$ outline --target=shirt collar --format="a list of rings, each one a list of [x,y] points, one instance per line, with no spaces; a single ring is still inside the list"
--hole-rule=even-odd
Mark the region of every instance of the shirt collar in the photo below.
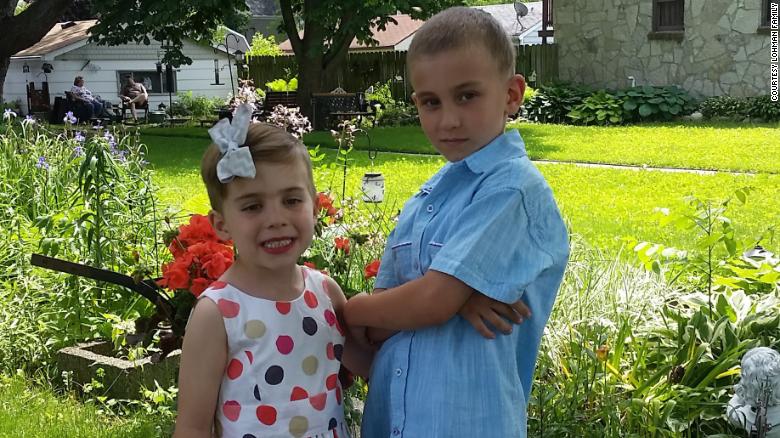
[[[524,142],[516,129],[512,129],[500,135],[483,147],[465,158],[461,161],[474,173],[480,174],[486,172],[497,164],[512,158],[518,158],[526,155]]]

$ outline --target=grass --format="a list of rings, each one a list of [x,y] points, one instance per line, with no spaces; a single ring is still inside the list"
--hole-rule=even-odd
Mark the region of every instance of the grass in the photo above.
[[[616,127],[594,127],[525,123],[510,125],[519,129],[525,140],[531,159],[628,165],[768,173],[780,173],[780,138],[777,125],[768,124],[754,125],[727,122],[709,123],[680,122]],[[369,129],[371,146],[381,151],[426,154],[436,153],[418,126],[386,127]],[[195,127],[175,128],[142,128],[144,135],[165,136],[208,140],[207,129]],[[337,148],[329,132],[317,131],[304,136],[306,145]],[[367,150],[369,145],[365,136],[360,136],[354,145],[357,150]]]
[[[26,382],[23,376],[6,377],[0,375],[0,437],[28,438],[37,437],[54,437],[71,438],[91,437],[98,438],[121,437],[146,437],[163,436],[157,429],[158,421],[146,418],[140,414],[130,417],[115,417],[100,412],[96,406],[79,402],[72,398],[62,398],[57,396],[50,390],[33,386]]]
[[[776,224],[780,214],[780,175],[737,175],[725,174],[705,175],[622,169],[590,168],[567,164],[540,164],[539,168],[552,187],[564,215],[570,224],[571,231],[580,235],[591,245],[610,252],[616,251],[624,244],[623,237],[629,237],[684,247],[694,240],[688,231],[658,228],[653,216],[655,207],[681,208],[686,195],[724,199],[737,188],[748,185],[757,187],[745,207],[734,210],[733,217],[739,230],[746,239],[763,232],[768,225]],[[198,173],[199,159],[208,142],[203,140],[145,136],[144,140],[149,146],[149,159],[155,167],[156,181],[162,188],[163,203],[185,211],[203,213],[208,211],[208,201]],[[386,205],[399,210],[406,199],[417,191],[420,185],[445,163],[440,157],[380,153],[372,167],[365,151],[355,151],[350,156],[353,160],[349,168],[346,187],[347,196],[357,196],[362,174],[370,170],[380,171],[386,176]],[[331,169],[325,164],[333,161],[335,151],[325,150],[327,159],[316,165],[315,176],[319,190],[331,189],[338,194],[341,190],[341,169]]]
[[[697,123],[643,125],[620,127],[590,127],[526,123],[518,126],[527,144],[529,155],[534,159],[636,165],[645,165],[653,167],[689,168],[751,172],[780,173],[780,130],[777,125],[754,125],[730,123],[705,124]]]

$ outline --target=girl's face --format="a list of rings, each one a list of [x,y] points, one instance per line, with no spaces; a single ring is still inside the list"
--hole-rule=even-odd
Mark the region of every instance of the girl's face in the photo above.
[[[256,163],[256,178],[237,178],[229,183],[222,207],[222,212],[212,211],[209,216],[218,235],[224,239],[232,239],[239,256],[238,260],[247,267],[268,273],[294,266],[300,256],[312,243],[315,223],[315,204],[311,195],[307,170],[301,159],[288,163]]]

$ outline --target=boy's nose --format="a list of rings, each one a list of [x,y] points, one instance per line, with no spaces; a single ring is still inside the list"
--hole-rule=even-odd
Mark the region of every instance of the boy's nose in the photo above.
[[[460,126],[460,117],[456,109],[452,108],[442,108],[441,127],[445,129],[452,129],[456,128]]]

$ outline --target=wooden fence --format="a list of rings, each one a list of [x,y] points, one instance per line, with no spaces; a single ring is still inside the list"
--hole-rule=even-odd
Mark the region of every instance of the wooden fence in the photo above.
[[[325,75],[323,79],[323,91],[327,91],[340,87],[348,92],[363,91],[376,84],[390,82],[393,99],[407,100],[412,91],[407,75],[406,66],[406,52],[365,52],[349,53],[343,66]],[[517,52],[517,72],[523,74],[532,86],[551,83],[558,79],[558,49],[556,44],[544,45],[519,46]],[[297,64],[294,56],[264,56],[253,57],[248,61],[249,67],[248,77],[252,79],[258,88],[264,88],[264,84],[278,78],[289,78],[297,75]]]

